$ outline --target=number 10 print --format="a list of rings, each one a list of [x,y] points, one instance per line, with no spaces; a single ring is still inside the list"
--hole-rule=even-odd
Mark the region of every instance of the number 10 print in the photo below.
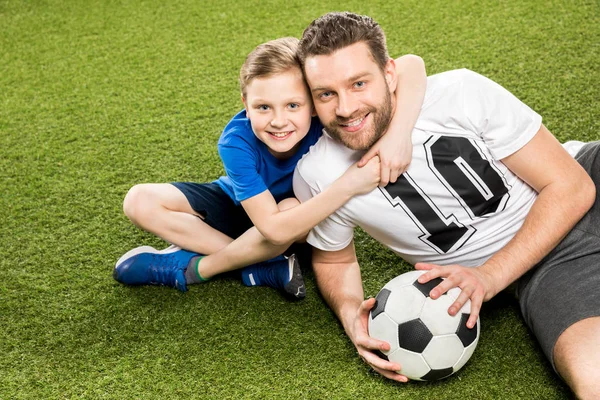
[[[470,140],[462,137],[439,136],[430,138],[424,145],[426,151],[428,167],[456,200],[457,206],[462,208],[469,217],[467,221],[460,221],[454,213],[444,214],[427,194],[427,188],[422,187],[408,172],[401,175],[396,182],[380,189],[394,207],[399,205],[409,216],[424,234],[418,238],[441,254],[452,250],[456,250],[466,243],[476,230],[470,223],[476,218],[485,217],[503,210],[509,198],[508,187],[499,171]]]

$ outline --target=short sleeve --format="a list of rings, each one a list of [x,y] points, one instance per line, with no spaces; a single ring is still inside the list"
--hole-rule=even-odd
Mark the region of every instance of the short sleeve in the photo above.
[[[258,172],[258,157],[256,153],[248,143],[238,138],[235,142],[230,141],[219,143],[219,154],[223,162],[225,171],[231,182],[234,195],[237,202],[243,201],[263,192],[268,189],[263,179]]]
[[[483,139],[495,159],[500,160],[516,152],[531,140],[541,127],[542,117],[500,85],[485,77],[469,70],[463,70],[463,106],[465,114],[471,129]]]
[[[311,230],[307,238],[307,242],[314,247],[324,251],[334,251],[341,250],[349,245],[353,238],[354,225],[347,222],[336,213],[334,213]],[[304,202],[320,193],[321,190],[311,187],[302,176],[300,165],[295,170],[293,181],[293,186],[295,195],[299,201]],[[305,157],[302,162],[306,161],[307,157]]]

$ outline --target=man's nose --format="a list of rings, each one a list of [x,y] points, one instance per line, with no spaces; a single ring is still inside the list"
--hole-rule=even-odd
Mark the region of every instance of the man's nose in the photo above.
[[[338,94],[338,102],[337,106],[336,111],[337,116],[344,118],[348,118],[352,116],[356,110],[356,103],[351,95],[343,94]]]

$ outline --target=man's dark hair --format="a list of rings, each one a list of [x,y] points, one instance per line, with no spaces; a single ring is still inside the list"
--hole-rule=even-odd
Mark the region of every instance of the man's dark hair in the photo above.
[[[380,25],[370,17],[347,12],[333,12],[324,15],[313,21],[305,30],[299,44],[298,55],[303,68],[307,57],[321,55],[329,55],[336,51],[356,43],[363,42],[367,45],[373,59],[383,72],[389,59],[385,35]]]

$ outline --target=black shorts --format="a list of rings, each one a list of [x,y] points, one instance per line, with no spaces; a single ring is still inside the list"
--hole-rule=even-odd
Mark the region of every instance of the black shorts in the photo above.
[[[236,205],[233,201],[222,189],[217,183],[210,183],[175,182],[171,183],[176,187],[184,194],[193,210],[201,216],[208,225],[234,239],[237,238],[253,226],[252,222],[241,205]]]
[[[576,159],[584,168],[592,178],[596,186],[597,194],[594,205],[563,240],[533,269],[520,279],[517,292],[522,313],[527,324],[538,340],[546,356],[554,367],[553,350],[560,335],[569,327],[577,322],[587,318],[600,316],[600,142],[587,143],[578,153]]]

